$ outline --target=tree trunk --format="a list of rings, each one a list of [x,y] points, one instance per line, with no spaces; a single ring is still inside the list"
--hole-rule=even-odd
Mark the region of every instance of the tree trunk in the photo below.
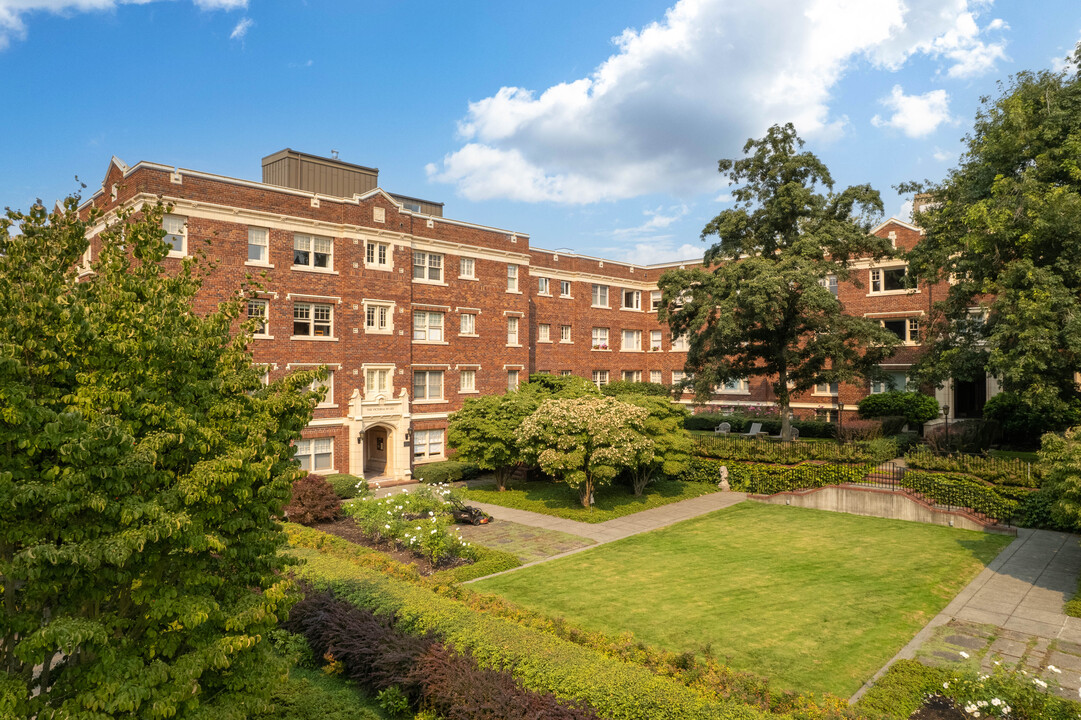
[[[781,440],[787,442],[792,440],[790,413],[790,399],[787,382],[787,373],[786,368],[782,368],[778,375],[778,402],[781,414]]]
[[[593,483],[591,479],[587,479],[580,487],[580,500],[584,508],[591,509],[591,500],[593,493]]]
[[[504,466],[499,468],[495,472],[495,476],[497,489],[501,492],[506,490],[507,481],[513,469],[511,466]]]

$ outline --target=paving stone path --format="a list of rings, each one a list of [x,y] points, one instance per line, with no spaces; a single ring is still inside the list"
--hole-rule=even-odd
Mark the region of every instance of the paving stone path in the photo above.
[[[1077,700],[1081,686],[1081,619],[1066,616],[1062,611],[1064,603],[1074,595],[1081,570],[1081,548],[1078,535],[1040,530],[1019,529],[1017,538],[992,562],[886,666],[901,658],[915,658],[928,664],[991,672],[998,663],[1019,668],[1048,682],[1064,697]],[[852,698],[857,699],[884,672],[884,668]]]

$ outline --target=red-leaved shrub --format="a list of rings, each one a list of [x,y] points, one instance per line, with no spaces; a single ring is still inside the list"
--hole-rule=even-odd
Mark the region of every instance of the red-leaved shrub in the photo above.
[[[310,473],[293,483],[290,503],[283,509],[289,521],[307,525],[335,519],[340,513],[341,501],[333,487],[323,476]]]

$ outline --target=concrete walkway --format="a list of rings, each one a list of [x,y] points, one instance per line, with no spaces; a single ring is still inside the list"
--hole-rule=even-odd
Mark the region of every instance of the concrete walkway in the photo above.
[[[1081,548],[1078,536],[1059,532],[1019,529],[1017,538],[967,586],[909,643],[851,699],[856,700],[898,659],[915,658],[927,663],[946,667],[959,666],[990,672],[997,661],[1016,666],[1054,682],[1063,696],[1077,699],[1081,680],[1081,619],[1065,616],[1062,605],[1074,595],[1081,570]],[[1063,671],[1056,674],[1049,665]]]

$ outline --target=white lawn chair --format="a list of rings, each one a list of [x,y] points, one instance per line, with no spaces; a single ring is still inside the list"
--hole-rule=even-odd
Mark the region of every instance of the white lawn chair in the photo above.
[[[714,430],[715,434],[726,435],[730,434],[731,428],[730,423],[726,422],[722,422]]]
[[[751,427],[749,432],[739,435],[742,437],[752,438],[756,438],[762,431],[762,423],[753,423]]]

